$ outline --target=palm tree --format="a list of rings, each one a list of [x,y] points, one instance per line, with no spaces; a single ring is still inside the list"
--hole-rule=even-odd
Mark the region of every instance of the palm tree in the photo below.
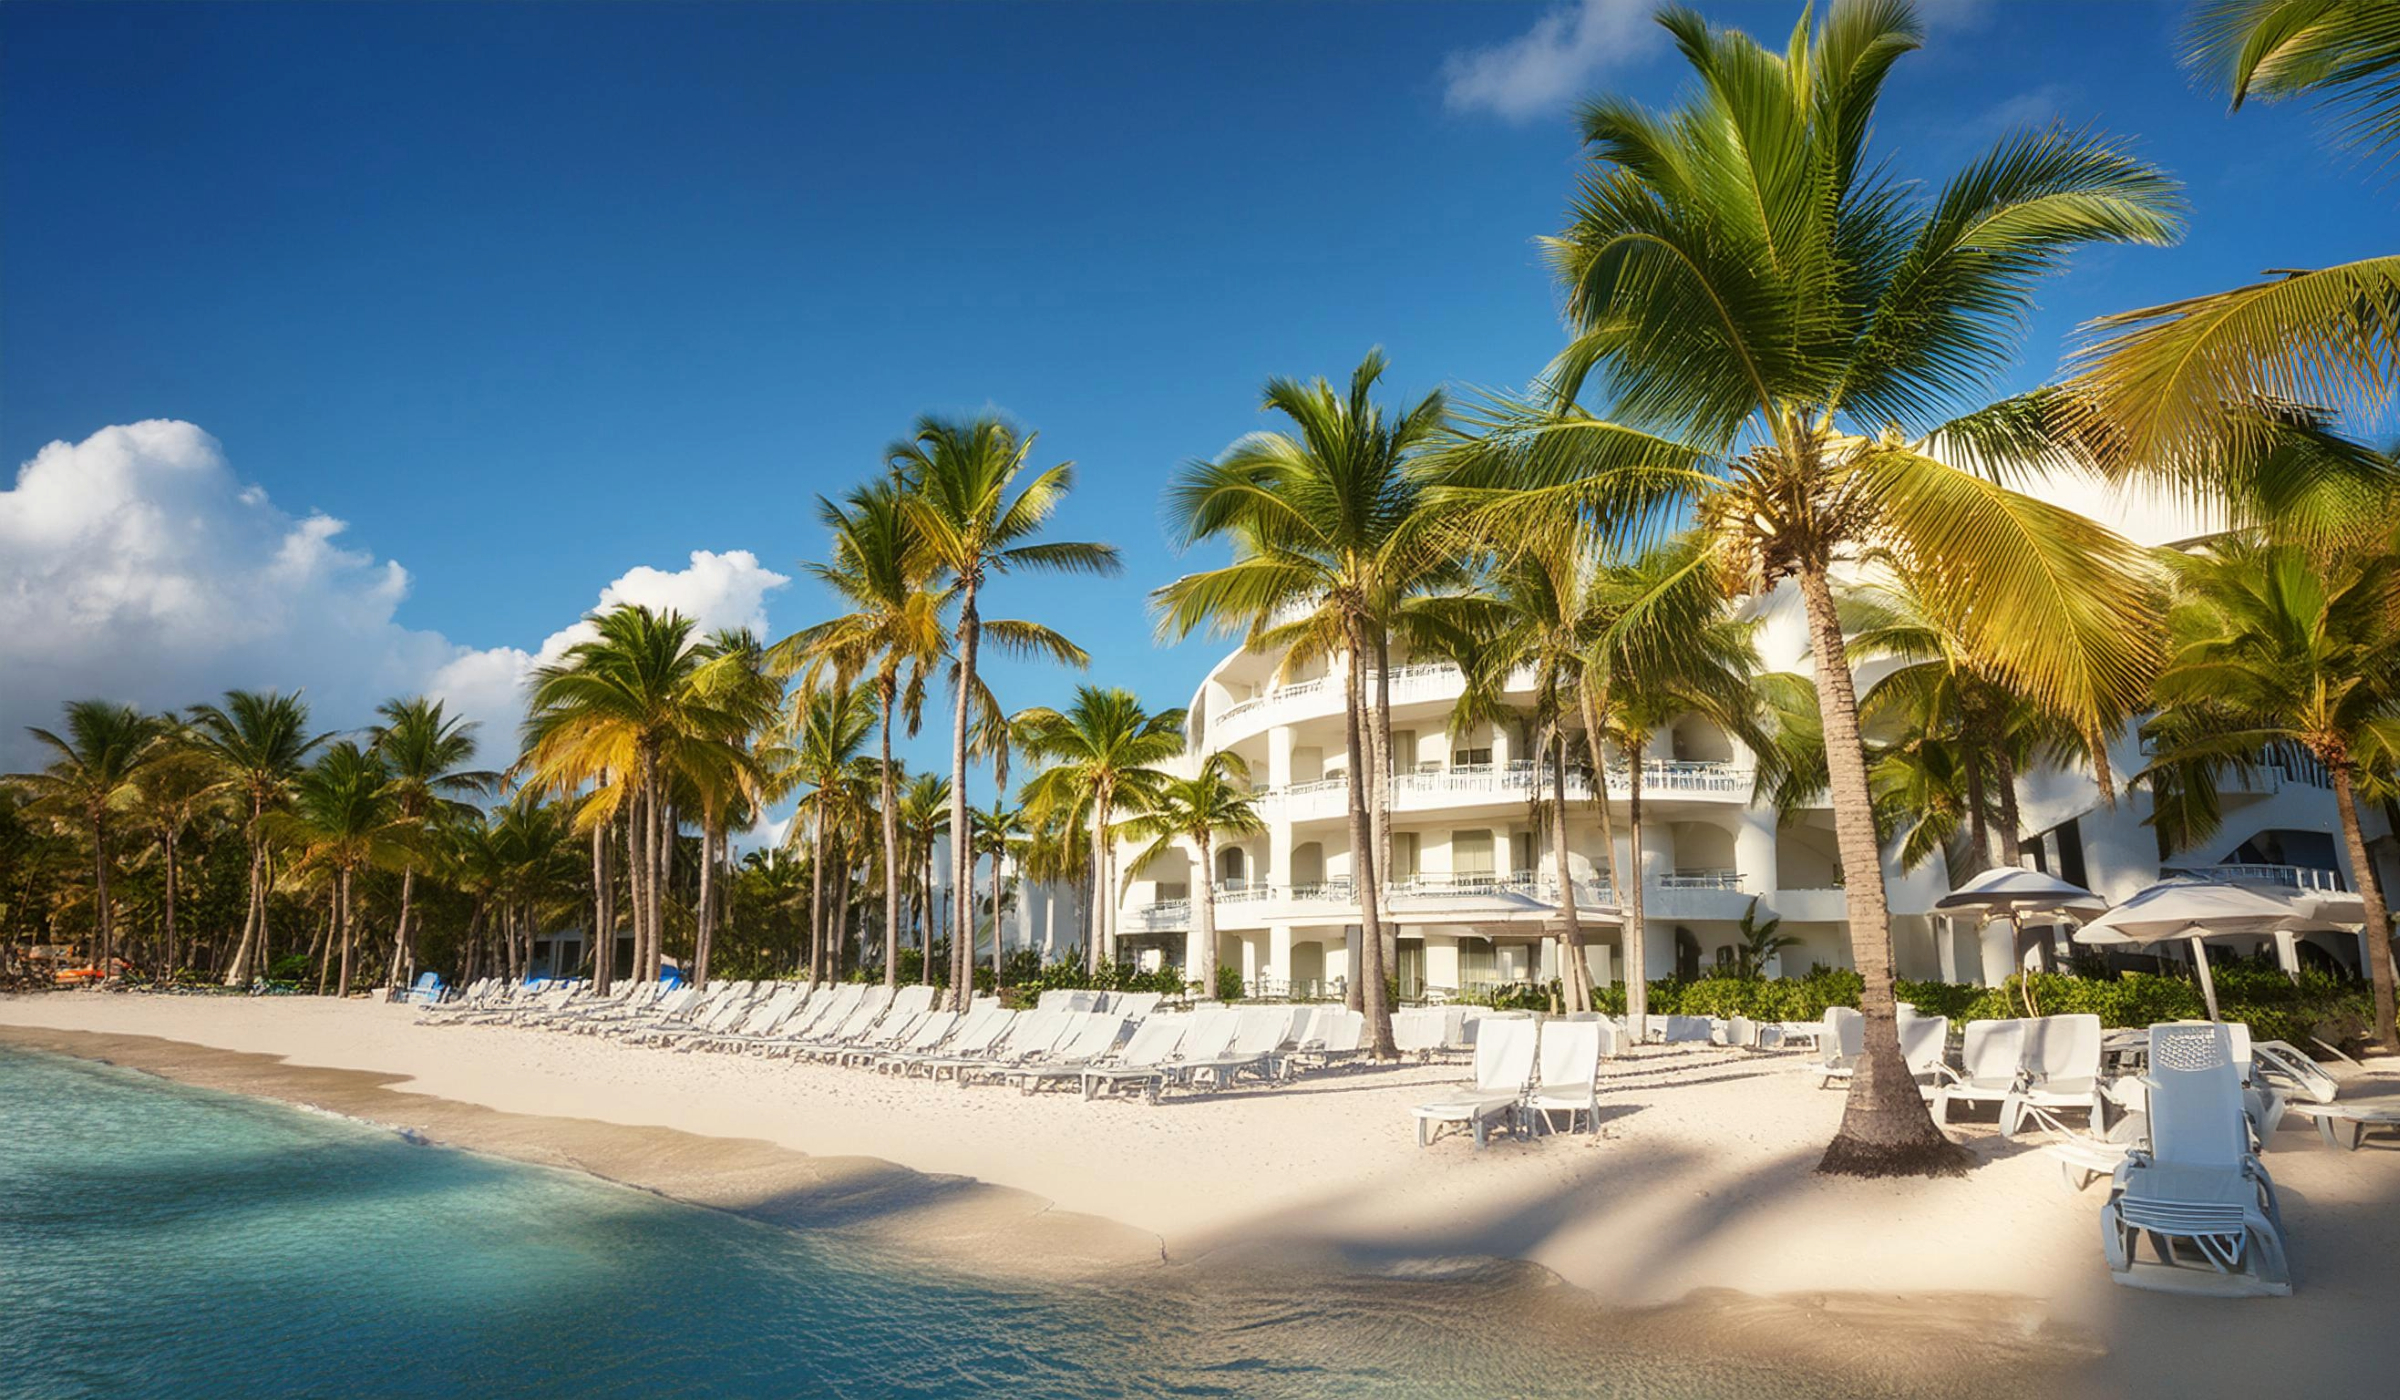
[[[1960,1170],[1965,1155],[1935,1127],[1898,1050],[1889,925],[1853,680],[1833,596],[1833,571],[1869,548],[1905,556],[1960,608],[1976,643],[2014,687],[2093,733],[2142,689],[2157,653],[2139,552],[2095,523],[1997,484],[2012,469],[2072,462],[2089,425],[2050,390],[1984,406],[1977,396],[2004,369],[2036,281],[2076,248],[2103,242],[2165,244],[2176,234],[2177,198],[2168,177],[2092,136],[2055,131],[2007,137],[1929,196],[1868,155],[1868,131],[1883,79],[1922,34],[1900,0],[1838,0],[1820,24],[1804,15],[1784,56],[1678,8],[1661,14],[1699,80],[1682,107],[1659,115],[1618,97],[1592,100],[1580,113],[1592,160],[1564,231],[1548,243],[1575,337],[1527,399],[1496,399],[1477,415],[1483,434],[1456,457],[1461,502],[1589,512],[1612,539],[1653,537],[1694,507],[1714,565],[1745,592],[1793,581],[1808,619],[1856,967],[1865,982],[1866,1052],[1821,1170],[1866,1173]]]
[[[2169,556],[2178,594],[2169,619],[2175,654],[2156,684],[2160,711],[2145,729],[2156,749],[2151,772],[2205,777],[2258,762],[2263,753],[2301,751],[2317,759],[2331,775],[2347,858],[2364,905],[2378,1044],[2400,1047],[2394,1024],[2394,965],[2389,914],[2361,833],[2358,789],[2376,773],[2388,774],[2400,755],[2400,615],[2393,602],[2400,585],[2400,559],[2390,555],[2329,569],[2299,548],[2226,537],[2191,554]],[[2201,824],[2187,818],[2182,839],[2205,839],[2214,821]]]
[[[946,776],[927,772],[909,780],[901,796],[900,824],[909,865],[916,888],[914,899],[920,924],[921,980],[925,985],[933,985],[933,939],[935,920],[934,866],[936,846],[949,827],[952,783]]]
[[[1072,487],[1072,468],[1065,463],[1039,471],[1021,484],[1035,439],[990,416],[957,423],[930,416],[920,420],[914,437],[891,450],[891,466],[906,489],[907,513],[923,545],[925,566],[957,597],[955,710],[952,755],[951,831],[968,832],[966,772],[971,700],[977,690],[977,652],[986,633],[1006,650],[1043,655],[1081,667],[1089,658],[1059,633],[1029,621],[985,621],[980,612],[982,587],[996,574],[1029,571],[1106,575],[1120,567],[1114,547],[1091,543],[1035,540]],[[972,842],[953,842],[953,901],[960,942],[971,929]],[[971,984],[962,963],[951,995],[956,1010],[967,1009]]]
[[[1455,556],[1438,537],[1413,460],[1445,430],[1447,407],[1442,394],[1431,394],[1390,418],[1371,395],[1387,364],[1375,350],[1354,370],[1346,396],[1324,381],[1270,380],[1262,405],[1287,417],[1298,433],[1255,433],[1238,441],[1215,461],[1189,465],[1169,491],[1168,513],[1187,542],[1229,538],[1236,553],[1231,565],[1179,578],[1152,594],[1163,634],[1180,638],[1204,626],[1221,635],[1242,635],[1251,651],[1282,650],[1284,670],[1338,656],[1344,671],[1353,874],[1362,913],[1362,966],[1351,980],[1353,1007],[1366,1013],[1377,1054],[1392,1055],[1385,985],[1381,883],[1385,863],[1381,791],[1388,775],[1388,649],[1407,597],[1456,571]],[[1371,698],[1365,691],[1370,658],[1379,679]]]
[[[246,986],[266,960],[268,898],[271,880],[267,817],[290,800],[292,785],[313,753],[332,737],[326,734],[308,734],[308,709],[299,693],[227,691],[221,705],[197,705],[187,713],[189,741],[219,769],[226,793],[244,809],[249,849],[248,900],[243,932],[224,979],[225,986]]]
[[[1071,814],[1087,827],[1095,889],[1086,954],[1087,970],[1097,971],[1104,957],[1114,953],[1108,935],[1114,886],[1109,876],[1111,831],[1118,810],[1148,808],[1167,775],[1160,767],[1183,752],[1185,712],[1178,708],[1147,714],[1136,695],[1124,689],[1080,686],[1068,711],[1033,709],[1021,716],[1022,742],[1026,756],[1049,765],[1026,785],[1025,802],[1039,816],[1053,812]]]
[[[475,755],[474,722],[448,715],[443,702],[419,696],[386,700],[377,710],[381,723],[370,728],[372,751],[388,771],[401,822],[420,835],[436,822],[474,810],[464,796],[489,790],[500,781],[497,772],[464,771]],[[411,936],[418,863],[413,857],[403,864],[400,899],[386,984],[399,986],[413,974],[414,946]]]
[[[365,868],[407,862],[407,844],[420,833],[403,813],[401,794],[379,754],[346,739],[333,745],[295,781],[291,811],[269,816],[302,848],[300,871],[326,875],[340,969],[336,996],[348,997],[352,979],[356,921],[355,876]]]
[[[569,648],[560,661],[536,671],[518,769],[529,793],[566,797],[592,788],[599,799],[581,804],[578,819],[587,827],[626,816],[637,980],[657,980],[663,954],[664,898],[675,827],[672,807],[673,783],[690,752],[741,731],[743,721],[713,687],[694,682],[715,654],[693,638],[693,622],[676,613],[656,614],[645,606],[627,604],[586,619],[596,635]]]
[[[2108,466],[2122,475],[2168,476],[2199,500],[2234,510],[2237,525],[2276,525],[2294,491],[2340,459],[2283,450],[2292,430],[2291,415],[2326,408],[2363,415],[2387,405],[2400,373],[2400,255],[2385,254],[2320,269],[2274,269],[2256,283],[2096,319],[2088,324],[2074,382],[2107,424]],[[2314,97],[2351,116],[2347,137],[2365,148],[2400,146],[2400,26],[2385,0],[2211,0],[2195,12],[2186,63],[2241,107],[2248,98]]]
[[[1180,841],[1189,843],[1196,854],[1196,874],[1191,905],[1194,931],[1201,955],[1197,967],[1187,966],[1186,980],[1197,985],[1203,997],[1214,996],[1218,973],[1218,946],[1213,912],[1214,846],[1216,834],[1251,835],[1266,830],[1249,788],[1247,767],[1239,756],[1226,751],[1206,754],[1191,777],[1168,777],[1147,795],[1147,808],[1126,827],[1127,836],[1150,842],[1132,862],[1136,871]]]
[[[747,819],[780,793],[779,772],[785,750],[766,736],[775,725],[784,689],[767,649],[747,629],[721,629],[705,643],[706,660],[694,673],[690,683],[716,727],[693,735],[676,750],[676,767],[702,817],[692,978],[705,985],[725,886],[719,870],[727,860],[730,832],[738,814]]]
[[[901,873],[897,770],[891,757],[894,714],[902,715],[912,737],[919,728],[927,671],[949,648],[943,618],[948,591],[932,587],[914,521],[898,481],[886,479],[856,490],[842,504],[819,498],[819,516],[833,533],[832,560],[808,568],[853,610],[778,643],[777,655],[787,666],[806,660],[804,683],[814,684],[820,669],[829,665],[847,681],[872,671],[872,689],[880,713],[881,796],[885,921],[884,967],[887,986],[897,986]]]
[[[2349,115],[2347,138],[2365,147],[2400,145],[2400,25],[2386,0],[2209,0],[2193,16],[2188,63],[2229,90],[2235,111],[2253,94],[2271,100],[2308,96]]]
[[[180,937],[178,918],[184,871],[183,845],[201,823],[222,811],[225,797],[218,777],[204,757],[192,747],[177,718],[162,715],[157,722],[165,741],[155,755],[142,765],[136,780],[136,819],[157,842],[163,865],[159,973],[162,980],[171,981],[177,970]]]
[[[990,861],[991,879],[989,905],[991,913],[992,946],[991,961],[995,994],[999,991],[1004,970],[1003,914],[1008,863],[1013,856],[1021,859],[1027,849],[1027,826],[1023,809],[1009,807],[1004,797],[996,797],[991,807],[972,812],[977,855]]]
[[[804,792],[787,833],[787,842],[796,843],[806,827],[812,880],[810,982],[826,979],[828,966],[838,966],[840,949],[828,936],[828,922],[839,915],[833,857],[838,845],[848,839],[836,833],[852,805],[851,787],[857,779],[856,764],[877,722],[877,704],[873,695],[838,681],[794,692],[791,703],[788,783]]]
[[[160,721],[133,708],[94,698],[70,702],[64,707],[66,735],[30,725],[26,732],[57,757],[40,772],[11,775],[10,781],[33,798],[38,809],[87,836],[92,843],[95,907],[94,965],[107,977],[116,954],[109,879],[115,818],[135,800],[137,778],[158,753],[164,736]]]
[[[983,815],[995,819],[1006,808],[1012,755],[1023,739],[1028,710],[1012,715],[1005,713],[987,692],[969,733],[969,757],[987,760],[992,766],[995,796],[992,808]],[[1029,832],[1022,806],[1008,816],[993,869],[994,942],[991,959],[996,994],[1005,971],[1005,954],[1000,942],[998,916],[1002,863],[1011,854],[1022,854]]]

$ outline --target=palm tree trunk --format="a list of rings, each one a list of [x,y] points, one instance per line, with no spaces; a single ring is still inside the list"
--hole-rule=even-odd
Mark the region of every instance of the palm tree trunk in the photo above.
[[[171,985],[175,977],[178,949],[177,907],[179,891],[179,836],[171,829],[165,838],[165,880],[161,980]]]
[[[1971,1158],[1940,1132],[1906,1066],[1897,1037],[1889,915],[1857,711],[1856,694],[1836,607],[1823,563],[1809,559],[1798,569],[1798,582],[1809,624],[1839,853],[1847,873],[1845,892],[1853,959],[1863,983],[1864,1049],[1853,1075],[1840,1128],[1817,1167],[1820,1172],[1856,1175],[1949,1174],[1964,1172]]]
[[[236,951],[223,980],[223,985],[230,987],[243,987],[251,980],[251,967],[257,945],[259,920],[259,893],[264,844],[253,834],[250,841],[250,856],[247,880],[248,892],[242,936],[237,944]],[[252,830],[255,834],[259,817],[258,805],[254,798]]]
[[[1101,965],[1105,934],[1104,900],[1101,895],[1106,882],[1106,811],[1114,799],[1110,785],[1104,781],[1096,786],[1090,843],[1093,896],[1087,916],[1090,931],[1086,951],[1087,973],[1096,973]]]
[[[404,867],[400,903],[395,930],[392,960],[386,979],[387,987],[397,988],[404,985],[404,976],[413,970],[413,957],[410,951],[410,922],[413,911],[413,891],[415,870],[412,863]]]
[[[2385,899],[2367,850],[2360,825],[2351,762],[2347,754],[2325,756],[2333,779],[2347,856],[2362,901],[2370,975],[2372,979],[2376,1021],[2375,1040],[2384,1051],[2400,1047],[2400,1036],[2395,1029],[2395,974],[2390,922]]]
[[[934,958],[933,937],[934,915],[934,861],[931,838],[926,839],[919,885],[921,897],[918,903],[921,962],[921,984],[929,986],[934,984]]]
[[[1623,865],[1616,844],[1600,708],[1589,688],[1578,684],[1578,698],[1587,731],[1601,838],[1608,872],[1610,900],[1624,910],[1620,927],[1620,944],[1624,966],[1621,974],[1627,987],[1627,1027],[1644,1024],[1647,1012],[1646,986],[1638,978],[1646,967],[1635,932],[1634,914],[1623,906],[1628,897]]]
[[[895,682],[887,676],[879,688],[881,707],[881,752],[880,791],[885,903],[884,980],[887,987],[898,987],[897,955],[899,950],[900,906],[900,855],[897,816],[897,791],[892,755],[892,725],[895,702]]]
[[[812,815],[812,855],[810,875],[810,951],[808,980],[812,985],[824,981],[825,927],[827,895],[830,882],[826,868],[826,840],[824,807],[827,796],[821,788],[817,795],[817,809]]]
[[[1395,768],[1390,723],[1388,629],[1378,625],[1375,630],[1376,680],[1370,699],[1372,722],[1369,733],[1372,752],[1372,807],[1373,839],[1379,879],[1388,880],[1392,869],[1391,793]]]
[[[1999,790],[2000,844],[2003,864],[2010,867],[2021,866],[2023,855],[2020,827],[2021,820],[2016,789],[2016,771],[2014,761],[2004,740],[1993,747],[1994,777]]]
[[[1647,1040],[1646,885],[1643,850],[1643,751],[1639,748],[1626,752],[1629,775],[1628,841],[1632,872],[1627,886],[1628,1032],[1637,1044]]]
[[[1365,1015],[1372,1053],[1378,1059],[1397,1057],[1386,990],[1379,891],[1379,872],[1369,832],[1366,793],[1362,682],[1363,638],[1357,619],[1349,623],[1349,679],[1345,687],[1346,753],[1349,766],[1348,796],[1349,830],[1353,854],[1353,875],[1361,910],[1361,967],[1357,970],[1355,1007]]]
[[[322,997],[327,989],[330,972],[334,928],[338,921],[338,897],[334,886],[329,882],[327,892],[327,905],[326,918],[308,960],[315,962],[319,970],[316,992]]]
[[[1213,843],[1209,831],[1203,830],[1195,836],[1199,859],[1198,879],[1194,883],[1191,912],[1202,953],[1201,967],[1187,970],[1187,977],[1198,982],[1202,999],[1215,998],[1218,975],[1218,947],[1213,908]]]
[[[337,884],[338,932],[340,948],[340,974],[336,995],[345,1000],[350,994],[353,966],[353,947],[352,872],[346,868],[339,873]]]
[[[114,955],[114,935],[110,892],[108,878],[108,834],[105,818],[95,817],[92,825],[95,848],[95,964],[104,982],[110,974]]]
[[[719,841],[718,820],[713,811],[704,814],[701,836],[701,857],[695,926],[694,980],[701,985],[706,986],[716,917],[715,903],[718,891],[716,875],[716,849]]]
[[[961,583],[961,609],[957,626],[958,670],[952,749],[953,785],[950,804],[952,857],[953,980],[948,1008],[964,1013],[971,1002],[971,976],[965,975],[968,962],[962,949],[971,939],[973,850],[968,814],[967,765],[970,696],[975,686],[980,627],[976,578],[971,573]]]
[[[1573,1013],[1589,1010],[1591,995],[1588,974],[1582,968],[1580,914],[1572,882],[1567,825],[1566,768],[1566,734],[1562,723],[1556,727],[1553,748],[1553,778],[1555,817],[1553,824],[1553,852],[1559,888],[1560,933],[1559,965],[1565,1011]]]
[[[607,860],[608,823],[604,822],[594,826],[592,834],[592,865],[594,946],[593,951],[594,984],[597,992],[604,996],[610,991],[614,977],[614,919],[612,882]]]
[[[1966,800],[1969,811],[1969,837],[1974,871],[1978,873],[1991,867],[1992,857],[1981,727],[1971,709],[1964,719],[1961,749],[1965,767]]]
[[[991,899],[992,917],[992,934],[991,967],[994,977],[994,993],[998,995],[1003,966],[1002,925],[1001,921],[1006,839],[1004,834],[998,837],[998,847],[992,855]]]
[[[676,824],[673,806],[662,790],[654,799],[657,812],[654,848],[657,862],[652,891],[652,936],[648,969],[650,980],[658,980],[663,974],[663,939],[667,893],[672,880],[672,855]],[[658,780],[663,790],[663,779]]]
[[[643,981],[646,938],[645,862],[641,838],[647,824],[643,815],[644,797],[637,787],[627,805],[625,826],[626,848],[626,888],[631,939],[631,964],[627,970],[629,977],[637,983]]]

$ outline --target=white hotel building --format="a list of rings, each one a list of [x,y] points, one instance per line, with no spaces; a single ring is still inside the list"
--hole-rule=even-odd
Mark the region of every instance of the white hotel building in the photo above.
[[[1551,977],[1558,895],[1553,854],[1529,815],[1536,770],[1523,729],[1504,723],[1454,737],[1450,720],[1464,682],[1453,665],[1395,660],[1390,681],[1394,771],[1390,800],[1393,849],[1383,909],[1404,996]],[[1229,750],[1248,764],[1265,834],[1218,840],[1215,909],[1220,958],[1260,994],[1328,992],[1356,969],[1359,910],[1350,883],[1342,678],[1319,669],[1279,676],[1280,656],[1236,651],[1213,668],[1190,701],[1190,754]],[[1659,733],[1644,761],[1644,828],[1640,852],[1630,850],[1624,772],[1613,775],[1609,793],[1622,870],[1644,881],[1647,974],[1697,974],[1731,955],[1737,923],[1753,901],[1801,943],[1779,958],[1782,973],[1849,964],[1844,891],[1828,805],[1780,823],[1773,808],[1754,804],[1752,755],[1719,727],[1690,715]],[[2344,858],[2331,793],[2316,773],[2269,768],[2223,789],[2224,829],[2203,848],[2160,855],[2139,790],[2106,803],[2087,772],[2034,772],[2019,784],[2027,860],[2116,901],[2174,869],[2240,866],[2246,878],[2357,886]],[[1885,860],[1900,975],[1974,982],[2006,974],[2008,938],[1931,912],[1949,886],[1941,859],[1907,871]],[[1198,959],[1191,919],[1195,853],[1180,849],[1122,874],[1114,928],[1119,956],[1188,967]],[[1624,929],[1588,788],[1568,775],[1570,864],[1594,976],[1603,983],[1622,977]],[[1762,657],[1768,669],[1811,671],[1799,607],[1787,590],[1760,604]],[[2367,832],[2387,889],[2400,870],[2391,836],[2377,815]],[[2331,937],[2306,954],[2358,966],[2358,940]],[[2129,735],[2114,757],[2120,776],[2138,772],[2143,759]],[[1869,666],[1859,676],[1862,691],[1881,671]],[[1527,689],[1511,692],[1531,712]]]

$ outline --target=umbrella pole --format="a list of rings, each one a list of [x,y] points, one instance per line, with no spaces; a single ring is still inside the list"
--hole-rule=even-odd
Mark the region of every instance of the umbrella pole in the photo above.
[[[2202,937],[2195,935],[2188,940],[2196,964],[2201,988],[2209,1019],[2213,1022],[2220,1020],[2219,1007],[2210,967]]]

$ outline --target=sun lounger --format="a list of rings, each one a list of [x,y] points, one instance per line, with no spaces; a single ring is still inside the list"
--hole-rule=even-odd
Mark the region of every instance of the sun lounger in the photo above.
[[[1471,1133],[1478,1150],[1486,1145],[1492,1124],[1501,1123],[1515,1130],[1527,1086],[1534,1072],[1539,1028],[1531,1018],[1483,1018],[1477,1032],[1473,1083],[1460,1091],[1411,1108],[1420,1146],[1431,1145],[1447,1127],[1462,1127]]]
[[[1364,1015],[1337,1005],[1316,1007],[1297,1038],[1292,1053],[1280,1058],[1274,1069],[1278,1078],[1289,1078],[1301,1070],[1324,1068],[1337,1063],[1353,1060],[1365,1052],[1366,1024]]]
[[[844,983],[832,989],[832,994],[806,1025],[793,1027],[783,1036],[762,1049],[770,1056],[796,1055],[803,1047],[820,1042],[834,1034],[856,1011],[868,995],[869,987],[862,983]]]
[[[1307,1007],[1264,1006],[1239,1009],[1233,1037],[1222,1054],[1206,1058],[1185,1058],[1166,1068],[1162,1087],[1222,1089],[1246,1072],[1262,1078],[1271,1077],[1275,1058],[1294,1038],[1296,1021],[1308,1015]]]
[[[847,1062],[880,1070],[888,1068],[890,1060],[899,1055],[930,1052],[959,1028],[969,1014],[938,1010],[929,1010],[911,1024],[904,1036],[881,1049],[858,1052]]]
[[[847,1044],[833,1047],[827,1057],[844,1064],[861,1063],[879,1053],[899,1047],[931,1011],[936,988],[920,984],[899,989],[885,1014],[874,1025]]]
[[[1552,1020],[1541,1026],[1536,1074],[1522,1106],[1536,1135],[1555,1129],[1550,1115],[1566,1114],[1566,1131],[1573,1133],[1579,1120],[1587,1131],[1597,1132],[1597,1067],[1603,1055],[1614,1051],[1618,1033],[1614,1023],[1597,1020]]]
[[[1011,1069],[1047,1054],[1084,1025],[1087,1018],[1101,1014],[1087,1011],[1044,1011],[1037,1009],[1014,1023],[1005,1039],[996,1042],[982,1058],[952,1063],[948,1066],[953,1082],[963,1087],[978,1080],[996,1078]],[[938,1066],[934,1077],[941,1077]]]
[[[793,1054],[811,1058],[826,1058],[863,1039],[878,1025],[897,1000],[895,989],[880,985],[867,986],[847,1015],[824,1032],[795,1043]],[[904,989],[913,993],[928,993],[933,990],[920,984]]]
[[[1982,1103],[2005,1104],[2018,1089],[2027,1025],[2022,1018],[1970,1021],[1964,1028],[1961,1063],[1956,1071],[1947,1070],[1929,1095],[1935,1121],[1946,1125],[1952,1103]],[[2014,1130],[2014,1121],[2004,1124],[2004,1133]]]
[[[1830,1007],[1824,1013],[1812,1057],[1803,1067],[1819,1076],[1820,1087],[1847,1080],[1864,1048],[1864,1019],[1862,1013],[1848,1007]]]
[[[2085,1111],[2090,1127],[2101,1123],[2100,1082],[2102,1027],[2096,1014],[2046,1016],[2026,1022],[2018,1087],[2003,1099],[2000,1129],[2003,1138],[2013,1137],[2030,1109],[2039,1109],[2049,1116],[2063,1109]]]
[[[782,984],[725,1028],[686,1036],[676,1041],[675,1048],[680,1052],[740,1049],[766,1041],[804,1012],[809,995],[799,984]]]
[[[1048,1052],[995,1076],[1017,1085],[1021,1093],[1031,1095],[1046,1083],[1079,1083],[1084,1069],[1109,1064],[1129,1023],[1114,1011],[1089,1013],[1083,1023]]]
[[[1163,999],[1163,994],[1155,992],[1121,992],[1111,994],[1099,1009],[1123,1016],[1129,1020],[1141,1020],[1151,1015]]]
[[[979,1023],[971,1011],[968,1024],[955,1033],[948,1044],[935,1053],[888,1057],[894,1070],[906,1076],[923,1071],[928,1077],[939,1079],[944,1071],[960,1064],[976,1062],[1013,1034],[1016,1023],[1027,1016],[1043,1014],[994,1009]]]
[[[1088,1101],[1110,1093],[1125,1085],[1137,1086],[1154,1099],[1161,1082],[1160,1068],[1175,1055],[1194,1021],[1191,1015],[1154,1015],[1144,1019],[1110,1064],[1083,1066],[1078,1074],[1084,1098]]]
[[[2120,1283],[2169,1291],[2252,1296],[2290,1293],[2286,1245],[2272,1181],[2249,1144],[2238,1074],[2230,1052],[2230,1037],[2222,1026],[2178,1024],[2153,1027],[2146,1084],[2149,1105],[2147,1146],[2129,1153],[2113,1175],[2111,1194],[2101,1216],[2103,1244],[2114,1279]],[[2142,1241],[2149,1243],[2151,1259],[2140,1258]]]

